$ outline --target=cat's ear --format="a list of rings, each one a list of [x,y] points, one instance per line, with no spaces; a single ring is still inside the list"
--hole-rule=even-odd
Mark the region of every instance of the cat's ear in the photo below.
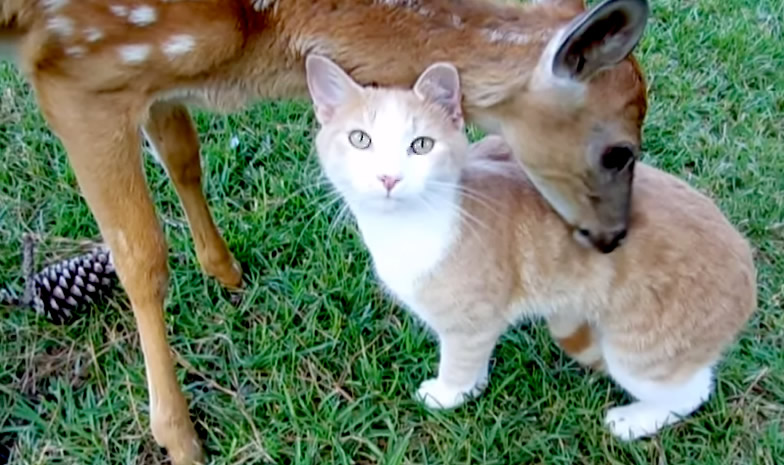
[[[463,118],[461,106],[461,94],[459,74],[455,66],[451,64],[443,62],[439,62],[431,65],[422,73],[416,82],[413,89],[416,95],[420,98],[438,104],[444,108],[452,121],[456,126],[462,128],[463,124]]]
[[[328,123],[334,115],[336,109],[361,92],[362,88],[347,73],[331,60],[325,57],[317,55],[309,55],[306,59],[306,75],[309,91],[314,104],[315,115],[321,125]]]

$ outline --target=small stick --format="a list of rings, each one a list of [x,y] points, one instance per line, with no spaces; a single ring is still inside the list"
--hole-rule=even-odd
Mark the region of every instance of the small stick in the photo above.
[[[35,249],[35,237],[31,234],[25,234],[23,237],[23,253],[22,272],[24,280],[24,292],[21,300],[21,304],[28,306],[32,304],[34,297],[34,283],[33,276],[35,273],[34,259]]]
[[[34,298],[34,281],[33,276],[35,273],[34,259],[35,249],[35,235],[27,233],[23,237],[23,250],[22,271],[24,286],[23,295],[21,299],[15,297],[10,287],[0,288],[0,304],[12,306],[30,306]]]

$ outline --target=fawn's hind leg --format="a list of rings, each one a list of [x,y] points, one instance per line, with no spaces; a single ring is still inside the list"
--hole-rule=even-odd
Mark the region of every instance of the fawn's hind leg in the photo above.
[[[676,423],[699,408],[709,397],[713,388],[713,369],[710,365],[699,368],[683,379],[665,380],[648,379],[628,369],[619,357],[615,357],[611,348],[605,347],[605,359],[607,363],[607,369],[612,378],[638,400],[626,406],[610,408],[605,418],[605,423],[616,437],[625,440],[631,440],[656,434],[661,428]]]
[[[216,278],[223,285],[230,288],[236,288],[242,286],[242,271],[239,263],[235,260],[217,229],[204,196],[201,184],[202,174],[199,152],[200,147],[197,133],[187,108],[180,104],[165,102],[156,102],[150,109],[149,119],[144,126],[145,134],[167,171],[174,185],[186,213],[195,245],[197,257],[205,273]]]
[[[548,328],[552,336],[557,343],[568,355],[581,364],[599,370],[604,369],[604,364],[600,342],[595,329],[588,321],[576,315],[563,313],[550,315],[547,319]]]
[[[203,461],[201,446],[190,419],[187,404],[177,381],[167,339],[163,311],[164,300],[168,287],[167,246],[150,198],[141,164],[138,118],[132,112],[133,99],[111,94],[99,95],[73,91],[71,83],[52,79],[35,83],[40,105],[50,124],[65,146],[82,192],[96,219],[101,232],[111,251],[118,276],[129,297],[136,321],[145,362],[150,400],[151,430],[156,441],[167,450],[176,465],[189,465]]]

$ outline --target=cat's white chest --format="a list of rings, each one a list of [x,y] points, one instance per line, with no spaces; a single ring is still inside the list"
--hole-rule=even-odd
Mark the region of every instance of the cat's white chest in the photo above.
[[[449,207],[437,212],[409,212],[385,215],[361,215],[357,217],[363,239],[371,254],[376,272],[387,288],[405,303],[416,311],[416,296],[419,285],[439,264],[447,254],[456,234],[455,219],[456,215]]]

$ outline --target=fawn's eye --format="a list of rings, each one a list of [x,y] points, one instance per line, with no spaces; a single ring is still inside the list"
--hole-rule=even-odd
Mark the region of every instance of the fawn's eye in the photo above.
[[[371,139],[369,135],[365,132],[361,130],[354,130],[349,133],[348,139],[351,145],[358,149],[364,150],[368,148],[371,143]]]
[[[412,141],[411,145],[408,152],[419,155],[424,155],[430,152],[434,145],[434,140],[429,137],[418,137]]]

